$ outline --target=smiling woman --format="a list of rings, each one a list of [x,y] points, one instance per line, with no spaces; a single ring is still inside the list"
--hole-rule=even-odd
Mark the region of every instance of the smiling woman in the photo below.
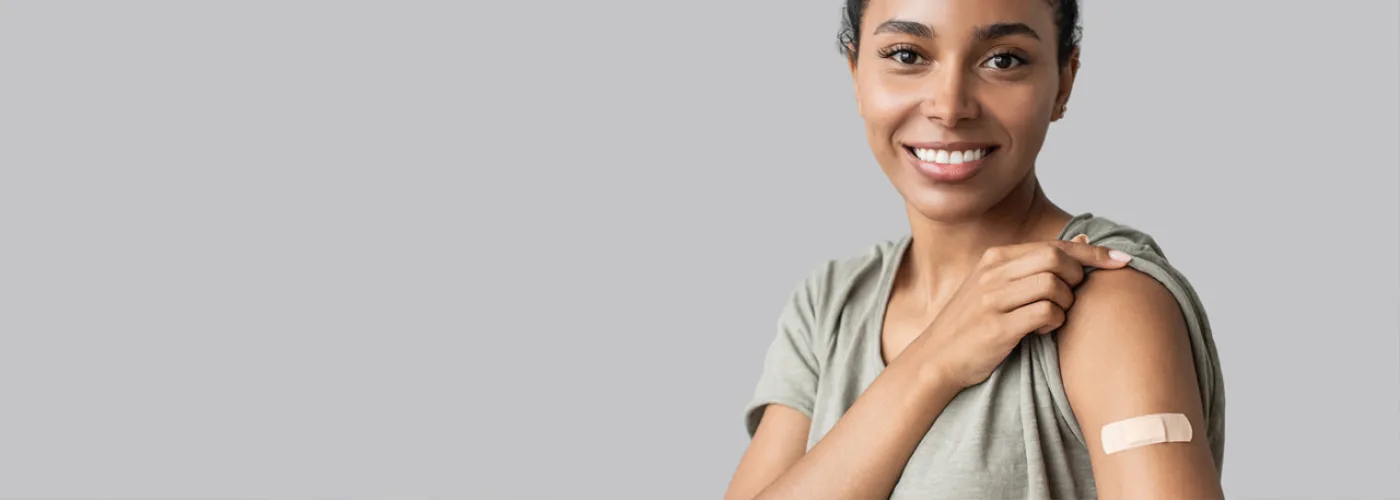
[[[1205,310],[1187,279],[1172,266],[1150,234],[1090,213],[1067,213],[1049,200],[1036,176],[1036,161],[1051,123],[1063,118],[1079,66],[1078,5],[1074,0],[850,0],[840,42],[854,82],[856,104],[874,158],[906,203],[910,234],[874,245],[862,254],[823,262],[793,293],[782,313],[744,422],[752,439],[731,481],[727,498],[951,498],[1219,498],[1224,444],[1224,393],[1218,358]],[[1104,428],[1156,431],[1157,440],[1104,435]],[[1171,422],[1172,429],[1143,427],[1141,422]]]

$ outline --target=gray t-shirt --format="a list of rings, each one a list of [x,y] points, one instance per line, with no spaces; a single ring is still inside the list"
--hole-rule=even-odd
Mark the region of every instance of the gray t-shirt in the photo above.
[[[961,391],[942,412],[907,463],[891,499],[1075,499],[1096,497],[1089,455],[1083,432],[1070,408],[1060,375],[1055,335],[1027,335],[985,382]],[[794,292],[780,315],[777,334],[768,350],[754,396],[745,411],[746,428],[751,438],[767,404],[784,404],[811,417],[808,450],[821,439],[883,369],[880,340],[884,312],[895,272],[912,238],[907,235],[877,244],[859,256],[831,260],[816,268]],[[1058,237],[1064,241],[1085,233],[1093,244],[1118,249],[1134,256],[1130,266],[1160,281],[1177,298],[1187,323],[1206,422],[1205,434],[1218,470],[1223,462],[1225,397],[1218,358],[1204,308],[1188,281],[1166,261],[1163,251],[1148,234],[1087,212],[1074,216]]]

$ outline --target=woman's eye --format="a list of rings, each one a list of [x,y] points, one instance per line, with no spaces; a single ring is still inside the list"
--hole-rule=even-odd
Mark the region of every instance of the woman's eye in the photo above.
[[[1010,54],[998,54],[989,59],[986,64],[993,69],[1005,70],[1014,68],[1023,63],[1020,59],[1014,55]]]
[[[891,54],[891,58],[902,64],[914,65],[919,63],[921,58],[918,54],[908,50],[897,50]]]

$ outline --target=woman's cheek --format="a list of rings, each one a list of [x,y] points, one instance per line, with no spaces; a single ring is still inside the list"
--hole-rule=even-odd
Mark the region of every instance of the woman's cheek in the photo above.
[[[1050,102],[1036,89],[1029,86],[1020,85],[1008,87],[993,88],[984,93],[979,100],[984,106],[984,111],[998,117],[1004,123],[1017,125],[1036,122],[1048,117],[1042,108],[1048,108]]]
[[[893,155],[893,141],[895,133],[903,122],[910,116],[910,112],[917,110],[918,100],[908,92],[901,92],[896,88],[888,86],[879,86],[871,89],[862,99],[861,106],[866,124],[867,132],[871,148],[881,156]]]
[[[917,109],[919,103],[919,99],[916,92],[899,85],[878,85],[871,89],[863,102],[866,112],[866,118],[884,128],[890,128],[896,125],[912,110]]]

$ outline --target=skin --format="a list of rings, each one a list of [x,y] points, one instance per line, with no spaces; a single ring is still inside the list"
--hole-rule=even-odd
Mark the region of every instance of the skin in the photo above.
[[[779,498],[887,498],[914,449],[942,410],[969,381],[954,368],[961,358],[938,358],[940,352],[982,345],[964,338],[982,325],[959,323],[940,313],[949,308],[966,317],[968,277],[985,282],[988,249],[1055,239],[1071,215],[1048,200],[1035,177],[1035,163],[1051,122],[1060,118],[1079,68],[1077,47],[1067,65],[1058,64],[1054,10],[1047,0],[871,0],[862,21],[860,50],[849,61],[857,103],[872,154],[905,202],[914,240],[895,278],[881,336],[882,351],[888,366],[812,451],[805,451],[810,420],[798,410],[770,404],[732,479],[726,499]],[[1222,498],[1222,492],[1204,436],[1205,426],[1184,319],[1172,295],[1154,279],[1127,267],[1100,269],[1081,277],[1068,277],[1065,264],[1057,274],[1075,288],[1061,316],[1035,330],[1057,330],[1061,369],[1068,399],[1086,435],[1099,498]],[[1108,423],[1145,413],[1184,412],[1200,437],[1188,443],[1157,444],[1104,456],[1097,430]],[[909,163],[903,143],[962,141],[998,144],[976,177],[957,183],[938,183],[922,175]],[[976,36],[977,27],[1016,22],[1033,30],[985,40]],[[932,37],[879,28],[888,20],[912,21],[930,29]],[[1107,258],[1083,255],[1084,264],[1109,267]]]

